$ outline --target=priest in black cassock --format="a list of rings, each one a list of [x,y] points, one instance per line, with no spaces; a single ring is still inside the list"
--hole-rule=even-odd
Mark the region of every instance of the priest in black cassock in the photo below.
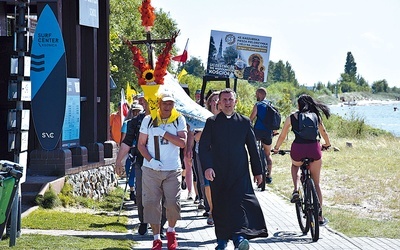
[[[203,171],[205,176],[210,182],[212,195],[213,209],[213,215],[215,226],[215,231],[218,245],[216,249],[226,249],[227,243],[232,238],[236,249],[243,250],[249,249],[249,243],[248,239],[259,237],[267,237],[268,233],[263,214],[259,203],[254,191],[249,169],[248,153],[250,156],[252,174],[257,185],[262,181],[262,170],[261,161],[257,150],[256,141],[252,127],[249,118],[235,112],[235,108],[237,101],[235,92],[230,89],[225,89],[220,92],[218,105],[222,112],[207,119],[201,138],[199,146],[199,154]]]

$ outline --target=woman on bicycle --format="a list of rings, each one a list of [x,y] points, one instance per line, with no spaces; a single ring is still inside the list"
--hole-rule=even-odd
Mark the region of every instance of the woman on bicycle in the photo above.
[[[303,158],[312,158],[314,161],[310,163],[310,167],[311,177],[314,181],[320,204],[321,209],[319,221],[324,224],[324,219],[322,216],[322,197],[320,185],[320,175],[322,164],[322,156],[321,149],[326,149],[331,146],[328,134],[322,121],[321,112],[328,118],[330,117],[330,111],[328,106],[316,101],[310,95],[303,94],[298,99],[298,111],[294,112],[288,117],[286,119],[280,135],[273,150],[275,154],[278,153],[279,149],[287,135],[291,126],[295,134],[295,138],[291,146],[290,154],[292,161],[291,173],[294,186],[291,202],[296,203],[299,199],[298,189],[300,180],[299,171],[299,167],[301,166]],[[298,132],[299,130],[299,119],[300,113],[308,113],[312,113],[316,114],[317,126],[319,134],[314,137],[316,138],[302,138]],[[321,135],[324,140],[325,144],[321,145],[319,140]]]

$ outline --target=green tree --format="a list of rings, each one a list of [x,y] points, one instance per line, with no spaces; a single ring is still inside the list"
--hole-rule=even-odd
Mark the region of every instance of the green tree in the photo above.
[[[202,63],[200,58],[192,57],[191,58],[185,64],[181,66],[179,70],[185,69],[188,73],[194,76],[202,78],[205,74],[205,69],[203,63]]]
[[[368,83],[362,76],[358,75],[357,77],[357,81],[356,83],[358,87],[357,91],[367,92],[371,92],[371,88]]]
[[[344,73],[349,75],[350,76],[352,81],[355,82],[356,82],[356,78],[357,70],[356,63],[353,56],[351,52],[347,52],[347,54],[345,66]]]
[[[268,71],[267,82],[269,83],[273,83],[274,81],[274,76],[275,64],[274,62],[270,60],[269,63],[268,67]]]
[[[141,91],[140,87],[138,83],[132,63],[132,53],[129,48],[125,43],[125,39],[132,40],[144,40],[146,37],[146,33],[143,26],[141,24],[141,17],[138,9],[142,2],[141,0],[133,0],[128,2],[124,0],[110,0],[110,68],[111,74],[116,83],[117,87],[116,89],[111,91],[111,102],[118,103],[120,96],[121,88],[126,88],[126,83],[130,84],[130,86],[138,91]],[[174,32],[178,31],[176,22],[169,17],[161,8],[160,10],[156,11],[156,19],[151,31],[151,35],[153,39],[159,39],[170,38]],[[162,51],[166,44],[155,44],[155,55],[157,56]],[[138,45],[142,52],[144,57],[147,58],[147,49],[145,45]],[[174,48],[171,53],[176,54],[176,49],[174,44]]]
[[[298,82],[296,78],[294,70],[293,71],[292,67],[288,61],[287,60],[285,66],[287,74],[287,79],[284,80],[290,82],[294,83],[295,86],[299,86]]]
[[[385,80],[375,81],[372,85],[372,89],[373,93],[386,92],[388,92],[388,84],[386,80],[384,79]]]
[[[288,73],[286,69],[285,64],[281,61],[283,60],[279,60],[275,65],[273,73],[273,81],[276,82],[286,82],[288,78]]]
[[[357,85],[353,82],[347,81],[340,83],[340,88],[343,93],[349,92],[353,92],[357,91]]]

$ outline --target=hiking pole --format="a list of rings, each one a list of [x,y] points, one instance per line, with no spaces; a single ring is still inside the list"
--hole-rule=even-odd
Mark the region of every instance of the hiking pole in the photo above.
[[[123,196],[122,194],[122,199],[118,215],[117,222],[119,222],[119,220],[122,209],[124,202],[125,197],[128,184],[130,175],[134,166],[135,162],[135,159],[129,152],[128,156],[131,160],[130,168],[129,173],[127,173],[125,186]]]

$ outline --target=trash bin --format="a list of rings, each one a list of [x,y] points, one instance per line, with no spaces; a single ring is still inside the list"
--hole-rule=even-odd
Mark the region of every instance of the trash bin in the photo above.
[[[0,160],[0,239],[3,234],[8,220],[16,193],[19,187],[19,183],[21,176],[22,178],[22,173],[23,167],[16,163],[4,160]]]

